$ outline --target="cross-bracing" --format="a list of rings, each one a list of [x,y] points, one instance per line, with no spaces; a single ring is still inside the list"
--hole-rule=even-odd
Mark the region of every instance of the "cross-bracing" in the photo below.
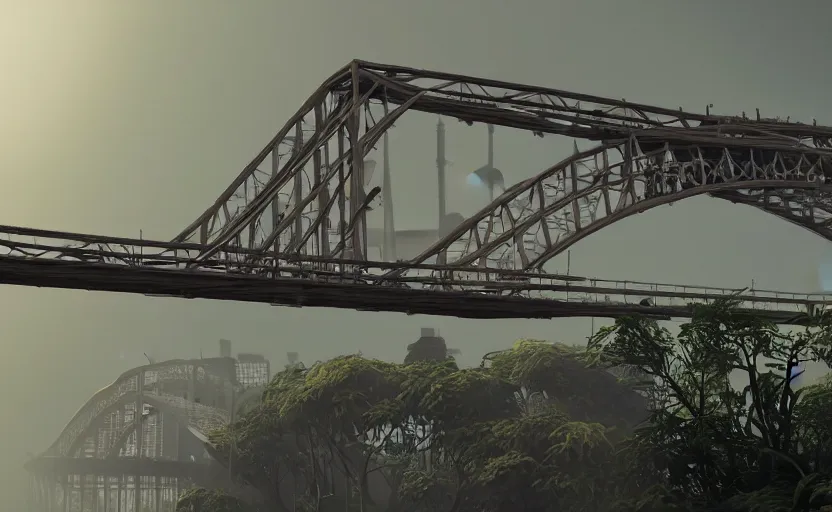
[[[583,238],[630,215],[699,194],[750,205],[832,240],[832,199],[827,176],[832,170],[832,128],[769,119],[698,114],[519,84],[355,61],[331,76],[204,213],[169,243],[5,227],[1,228],[0,283],[260,302],[282,305],[334,307],[480,318],[523,317],[616,316],[641,312],[664,316],[686,316],[690,304],[735,294],[745,308],[758,310],[781,322],[800,322],[832,301],[828,296],[609,281],[544,273],[544,264]],[[365,160],[397,120],[409,110],[524,130],[538,136],[559,135],[592,142],[595,147],[578,151],[535,176],[510,187],[474,215],[442,231],[443,236],[407,261],[375,261],[368,255],[367,212],[378,195],[386,209],[392,204],[388,166],[382,187],[365,190]],[[387,260],[396,260],[390,225],[385,221],[384,252]]]

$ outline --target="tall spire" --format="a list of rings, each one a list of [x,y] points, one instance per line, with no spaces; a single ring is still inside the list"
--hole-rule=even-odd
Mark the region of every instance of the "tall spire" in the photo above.
[[[389,153],[389,135],[385,132],[383,136],[383,181],[382,185],[383,219],[384,224],[383,233],[383,259],[389,261],[396,261],[396,251],[395,228],[390,164]]]
[[[446,163],[445,148],[445,128],[440,116],[437,125],[437,159],[438,197],[438,223],[439,229],[441,232],[444,220],[447,214],[446,209],[446,188],[445,167]]]
[[[493,124],[488,124],[488,152],[487,156],[488,158],[487,163],[489,168],[494,168],[494,134],[495,128]]]
[[[495,128],[493,124],[488,124],[488,142],[487,165],[490,174],[490,178],[488,181],[489,197],[489,201],[494,201],[494,189],[496,173],[496,169],[494,166],[494,134]]]

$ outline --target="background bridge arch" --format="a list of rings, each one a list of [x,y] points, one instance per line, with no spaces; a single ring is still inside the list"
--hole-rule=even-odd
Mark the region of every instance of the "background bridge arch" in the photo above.
[[[227,481],[228,471],[210,456],[204,442],[210,432],[229,423],[239,408],[238,397],[258,397],[270,376],[269,363],[259,355],[241,354],[237,358],[225,357],[166,361],[132,369],[98,392],[75,414],[53,444],[42,454],[29,461],[27,468],[32,476],[31,510],[120,510],[126,512],[145,510],[172,511],[179,494],[192,486],[232,488],[241,493],[251,492]]]

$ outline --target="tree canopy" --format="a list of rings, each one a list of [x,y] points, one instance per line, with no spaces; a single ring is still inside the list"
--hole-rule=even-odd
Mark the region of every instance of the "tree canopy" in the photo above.
[[[239,510],[403,512],[432,511],[475,512],[529,511],[652,512],[679,511],[815,511],[832,502],[832,383],[825,381],[795,390],[793,369],[810,361],[831,362],[832,323],[820,316],[811,326],[797,332],[783,331],[766,320],[740,312],[727,302],[697,308],[675,336],[651,318],[623,318],[596,333],[585,348],[532,340],[518,340],[511,349],[487,355],[477,368],[460,368],[436,346],[420,352],[414,346],[403,365],[349,355],[305,367],[295,364],[273,377],[259,404],[227,428],[211,434],[212,451],[225,460],[238,480],[256,490],[257,499],[240,499],[212,491],[196,490],[182,497],[177,510],[211,512]]]

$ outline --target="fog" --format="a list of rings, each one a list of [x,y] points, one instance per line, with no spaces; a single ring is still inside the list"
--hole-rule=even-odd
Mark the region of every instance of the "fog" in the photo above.
[[[832,72],[826,62],[832,39],[825,24],[832,9],[828,1],[718,0],[560,0],[419,0],[307,0],[302,2],[198,0],[125,2],[0,0],[0,192],[0,224],[145,238],[171,239],[205,209],[328,75],[354,58],[523,82],[702,112],[709,103],[717,113],[755,112],[832,125]],[[293,349],[307,362],[358,350],[369,356],[400,361],[422,326],[436,327],[467,365],[523,336],[579,343],[590,334],[591,320],[481,321],[318,309],[284,309],[267,306],[0,286],[3,408],[0,426],[0,493],[8,510],[23,509],[26,456],[44,450],[87,398],[129,368],[146,362],[145,353],[159,359],[216,354],[218,338],[232,339],[237,350],[262,353],[278,366]],[[832,259],[830,243],[765,213],[707,198],[694,198],[619,222],[571,248],[570,273],[611,278],[720,286],[812,291],[818,287],[818,266]],[[430,228],[437,223],[433,118],[426,117],[390,139],[398,229]],[[466,186],[465,174],[485,163],[485,127],[466,128],[448,121],[449,208],[468,213],[484,200]],[[571,141],[551,143],[505,134],[496,129],[495,162],[511,184],[568,155]]]

